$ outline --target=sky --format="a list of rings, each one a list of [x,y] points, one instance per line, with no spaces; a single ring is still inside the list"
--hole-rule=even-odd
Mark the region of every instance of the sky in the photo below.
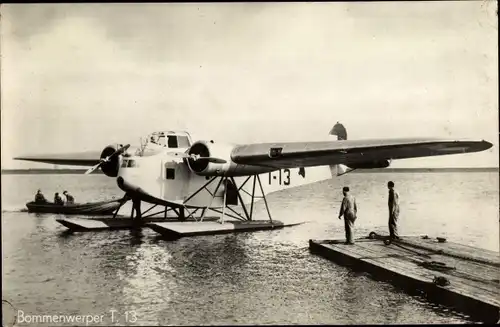
[[[498,26],[496,1],[446,1],[440,2],[231,3],[119,4],[5,4],[1,6],[1,168],[53,167],[49,165],[15,161],[11,159],[19,155],[97,150],[114,143],[138,143],[140,138],[155,130],[188,130],[194,137],[236,143],[310,140],[325,136],[338,120],[345,125],[350,139],[412,137],[467,138],[488,140],[495,145],[489,151],[473,154],[395,161],[392,167],[498,167]]]

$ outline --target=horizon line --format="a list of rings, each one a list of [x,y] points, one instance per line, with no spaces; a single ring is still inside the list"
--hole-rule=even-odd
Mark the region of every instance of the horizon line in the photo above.
[[[407,172],[416,171],[420,172],[431,171],[500,171],[500,167],[403,167],[399,168],[384,168],[362,169],[352,171],[352,173],[389,172]],[[48,172],[56,174],[61,173],[83,173],[88,169],[78,168],[8,168],[6,169],[1,169],[1,174],[27,174],[46,173]],[[91,173],[94,174],[103,174],[103,171],[97,170]]]

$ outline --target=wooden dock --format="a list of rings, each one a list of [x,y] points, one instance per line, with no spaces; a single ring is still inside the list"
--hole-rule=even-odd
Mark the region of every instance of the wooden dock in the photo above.
[[[370,236],[355,240],[355,245],[346,245],[344,240],[309,240],[310,251],[341,264],[366,271],[377,277],[399,286],[409,291],[415,291],[425,296],[431,301],[443,304],[456,310],[466,313],[474,319],[488,323],[495,323],[499,321],[500,299],[500,253],[449,242],[444,239],[430,238],[426,236],[407,236],[388,244],[387,237],[376,234],[372,232]]]

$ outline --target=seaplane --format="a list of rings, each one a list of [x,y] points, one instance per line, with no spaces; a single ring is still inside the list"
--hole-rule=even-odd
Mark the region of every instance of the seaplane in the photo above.
[[[123,203],[131,199],[132,207],[130,218],[120,219],[116,217],[119,207],[111,218],[90,219],[76,218],[59,218],[58,222],[72,231],[87,231],[101,229],[148,227],[165,237],[174,239],[189,236],[275,229],[298,224],[286,223],[273,219],[266,196],[271,193],[340,176],[358,169],[388,168],[394,160],[478,152],[491,148],[492,144],[484,140],[463,140],[428,138],[363,139],[348,140],[346,128],[338,121],[322,139],[300,142],[286,142],[239,144],[220,143],[213,140],[193,140],[188,131],[156,131],[141,139],[138,146],[118,144],[107,145],[100,151],[59,154],[25,155],[13,159],[61,165],[91,166],[85,173],[89,174],[99,169],[107,176],[115,179],[118,186],[125,194]],[[265,220],[254,220],[254,203],[263,200],[268,216]],[[150,208],[143,213],[140,208],[142,202],[150,204]],[[160,212],[145,215],[156,206],[164,209]],[[163,217],[153,221],[153,216],[163,213]],[[175,213],[173,219],[167,217],[167,212]],[[208,212],[217,216],[207,216]]]

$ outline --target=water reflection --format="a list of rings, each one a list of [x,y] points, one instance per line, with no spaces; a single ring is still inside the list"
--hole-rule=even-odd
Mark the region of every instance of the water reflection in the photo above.
[[[139,324],[160,325],[238,324],[409,323],[463,322],[469,319],[442,310],[425,300],[400,292],[389,284],[380,282],[310,254],[307,248],[308,238],[343,237],[343,228],[335,216],[340,198],[339,188],[346,182],[355,190],[361,210],[356,229],[359,235],[368,233],[376,225],[386,230],[386,182],[389,177],[398,181],[405,212],[401,228],[431,235],[442,228],[482,247],[498,249],[498,196],[492,199],[482,195],[485,189],[491,194],[498,194],[498,174],[471,175],[467,174],[432,174],[432,178],[411,174],[351,174],[344,181],[333,180],[270,196],[272,217],[285,221],[313,220],[312,223],[277,231],[187,238],[171,242],[164,241],[149,229],[79,233],[69,233],[49,215],[38,215],[21,212],[2,212],[3,295],[26,312],[52,314],[104,314],[113,309],[122,314],[135,309]],[[109,197],[116,184],[107,184],[109,179],[94,177],[90,180],[73,176],[63,176],[56,182],[49,176],[7,177],[1,181],[31,196],[32,189],[44,184],[44,189],[56,188],[61,181],[85,202]],[[11,207],[23,205],[23,197],[10,193],[1,201]],[[266,216],[265,208],[262,203],[253,210]],[[422,204],[431,210],[422,215]],[[103,324],[111,325],[109,313]],[[472,215],[482,221],[466,219]],[[470,198],[478,203],[470,207]]]

